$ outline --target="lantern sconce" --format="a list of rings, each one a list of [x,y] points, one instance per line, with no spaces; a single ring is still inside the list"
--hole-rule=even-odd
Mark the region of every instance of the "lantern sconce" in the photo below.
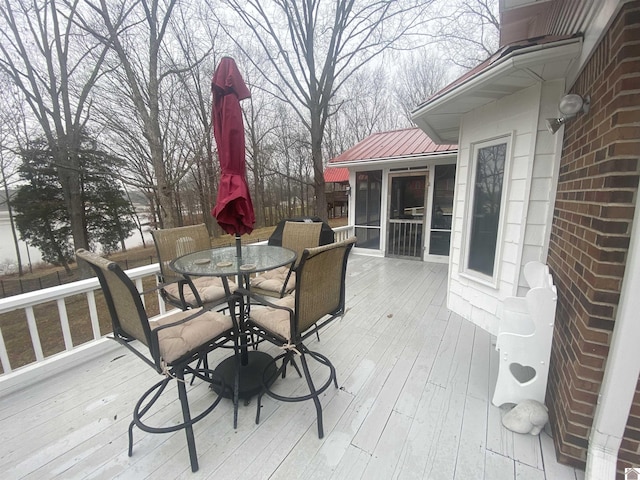
[[[580,113],[588,113],[590,106],[590,96],[586,95],[583,97],[577,94],[568,94],[563,96],[559,103],[558,108],[562,116],[558,118],[550,118],[546,119],[546,123],[547,129],[551,134],[555,134],[559,129],[563,125],[570,119],[576,116]]]

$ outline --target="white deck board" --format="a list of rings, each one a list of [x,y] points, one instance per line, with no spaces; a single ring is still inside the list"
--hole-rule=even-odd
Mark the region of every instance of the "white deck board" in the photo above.
[[[347,276],[347,314],[320,333],[321,341],[309,338],[309,347],[330,357],[337,370],[339,389],[329,388],[322,397],[325,438],[318,439],[313,402],[283,403],[264,396],[260,425],[255,425],[256,399],[240,407],[238,429],[232,427],[232,403],[226,399],[206,418],[194,427],[200,467],[194,475],[190,469],[184,432],[157,435],[134,430],[134,455],[127,456],[127,431],[133,406],[143,391],[160,379],[150,368],[123,348],[95,358],[37,384],[0,398],[0,469],[3,479],[82,479],[87,478],[158,479],[391,479],[582,480],[583,473],[556,463],[553,442],[544,431],[540,437],[512,434],[501,425],[502,410],[490,404],[497,373],[495,338],[446,309],[447,265],[351,255]],[[162,424],[180,421],[179,403],[173,385],[161,399],[153,420]],[[198,382],[188,388],[193,412],[203,409],[213,397],[206,385]],[[304,383],[291,368],[286,378],[277,380],[278,391],[305,393]],[[215,364],[230,353],[226,350],[212,353],[209,364]],[[323,371],[311,362],[313,376],[320,379]],[[273,347],[260,346],[274,356],[280,352]]]

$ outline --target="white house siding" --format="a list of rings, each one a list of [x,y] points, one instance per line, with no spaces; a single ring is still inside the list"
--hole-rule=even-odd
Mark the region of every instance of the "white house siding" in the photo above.
[[[563,92],[563,82],[556,81],[537,84],[466,114],[461,123],[452,237],[448,300],[448,308],[493,334],[497,333],[502,301],[505,297],[524,293],[526,285],[521,277],[522,265],[531,260],[546,260],[561,145],[558,136],[551,135],[546,129],[545,118],[558,116],[557,103]],[[468,202],[472,195],[470,178],[472,149],[474,144],[503,136],[510,137],[511,145],[505,173],[506,202],[503,206],[498,248],[497,281],[494,286],[461,272],[464,262]]]

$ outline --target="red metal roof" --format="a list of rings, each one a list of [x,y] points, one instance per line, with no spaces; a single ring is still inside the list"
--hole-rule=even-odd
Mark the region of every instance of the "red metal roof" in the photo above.
[[[347,168],[327,167],[324,171],[324,178],[326,183],[333,183],[348,182],[349,178],[349,172]]]
[[[378,133],[371,135],[333,159],[328,163],[333,164],[344,162],[362,161],[369,160],[398,158],[440,153],[457,153],[457,145],[436,145],[419,127]]]

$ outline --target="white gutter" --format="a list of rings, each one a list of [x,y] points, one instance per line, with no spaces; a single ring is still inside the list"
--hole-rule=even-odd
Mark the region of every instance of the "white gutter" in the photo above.
[[[615,479],[618,453],[624,434],[640,373],[640,356],[637,351],[640,344],[640,323],[637,318],[640,311],[640,238],[640,194],[637,195],[627,260],[611,343],[590,436],[586,467],[585,480],[598,480]]]

